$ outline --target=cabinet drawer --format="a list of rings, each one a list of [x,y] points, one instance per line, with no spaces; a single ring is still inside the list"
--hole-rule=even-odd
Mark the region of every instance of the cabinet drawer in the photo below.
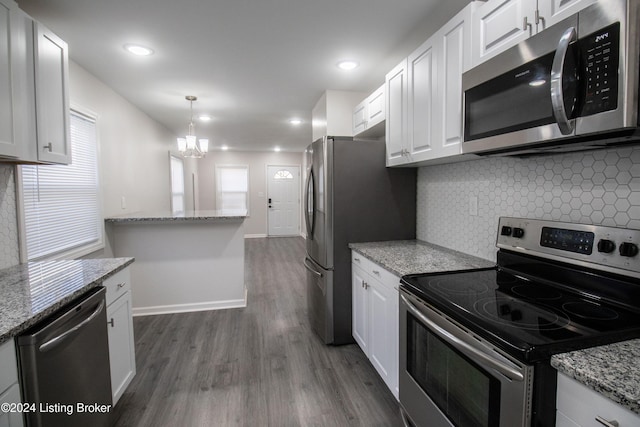
[[[10,340],[0,345],[0,394],[5,391],[14,384],[18,382],[17,369],[16,357],[14,341]]]
[[[392,273],[360,254],[352,250],[352,263],[359,266],[365,272],[371,276],[381,281],[385,286],[395,288],[399,287],[400,278],[396,275]]]
[[[640,415],[632,412],[622,406],[573,379],[559,372],[558,377],[557,406],[557,412],[563,415],[558,418],[565,423],[560,425],[572,426],[573,425],[563,418],[567,418],[577,425],[582,426],[599,426],[603,425],[596,421],[597,416],[609,421],[617,421],[619,427],[634,427],[640,425]]]
[[[106,300],[107,306],[109,305],[126,292],[131,289],[130,271],[129,268],[125,268],[112,276],[106,279],[103,284],[106,288]]]

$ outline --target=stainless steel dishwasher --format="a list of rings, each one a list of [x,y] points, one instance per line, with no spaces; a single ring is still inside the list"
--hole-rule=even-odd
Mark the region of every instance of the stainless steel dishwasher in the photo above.
[[[17,339],[22,390],[24,402],[31,405],[25,415],[26,427],[71,427],[80,426],[105,427],[109,425],[112,404],[105,296],[105,287],[95,288],[28,330]]]

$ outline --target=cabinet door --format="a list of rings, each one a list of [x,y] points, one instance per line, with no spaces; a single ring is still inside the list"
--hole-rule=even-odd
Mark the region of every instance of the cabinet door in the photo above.
[[[360,267],[352,263],[352,335],[365,354],[368,355],[368,312],[367,293],[365,287],[365,274]]]
[[[69,124],[68,75],[68,48],[66,43],[45,27],[37,22],[34,26],[36,97],[38,144],[38,159],[43,162],[50,163],[67,164],[71,163]]]
[[[354,108],[353,117],[353,135],[356,135],[366,130],[367,122],[367,113],[366,109],[367,105],[367,100],[365,100],[359,104]]]
[[[18,149],[14,131],[14,93],[16,65],[14,63],[15,57],[11,54],[15,47],[16,32],[17,30],[15,23],[15,10],[17,6],[14,2],[5,0],[0,0],[0,156],[9,157],[16,157],[18,154]]]
[[[398,316],[398,312],[394,312],[394,298],[397,298],[397,294],[378,280],[372,278],[366,283],[370,285],[367,290],[369,301],[369,359],[390,390],[395,393],[398,380],[397,368],[398,350],[396,324],[395,320]]]
[[[419,161],[429,157],[432,149],[433,123],[433,114],[436,92],[436,65],[434,36],[424,43],[408,57],[408,77],[409,81],[408,100],[408,130],[409,162]]]
[[[406,148],[407,114],[407,60],[405,59],[386,75],[385,83],[386,91],[386,136],[387,158],[387,165],[391,166],[404,163],[404,156]]]
[[[0,411],[0,427],[23,427],[23,420],[21,412],[6,412]],[[0,404],[10,403],[18,403],[22,402],[18,383],[16,383],[7,390],[4,393],[0,394]]]
[[[471,33],[471,7],[476,3],[472,3],[444,26],[437,34],[437,56],[438,77],[436,103],[434,110],[433,147],[432,158],[441,158],[461,154],[462,134],[462,73],[470,67]]]
[[[596,2],[596,0],[538,0],[539,17],[538,24],[538,31],[541,31],[575,13]]]
[[[381,122],[385,120],[385,86],[383,85],[375,91],[365,100],[366,104],[366,113],[367,128],[370,128]]]
[[[535,13],[537,6],[536,0],[489,0],[477,8],[473,15],[473,33],[472,66],[475,66],[535,34]]]
[[[111,374],[111,380],[113,403],[115,405],[124,392],[136,373],[134,339],[131,306],[131,293],[128,291],[107,307],[109,351]]]

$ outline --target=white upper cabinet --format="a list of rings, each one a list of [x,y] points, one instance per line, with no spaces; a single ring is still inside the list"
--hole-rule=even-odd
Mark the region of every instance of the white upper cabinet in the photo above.
[[[405,59],[390,71],[386,76],[385,82],[386,94],[386,130],[387,166],[392,166],[398,164],[404,163],[404,158],[407,151],[407,135],[408,103],[407,98],[408,94],[407,69],[407,59]]]
[[[66,43],[23,12],[11,0],[0,0],[0,160],[18,163],[46,163],[67,164],[71,162],[69,127],[68,71],[68,51]]]
[[[489,0],[477,8],[473,15],[473,33],[472,66],[477,65],[524,40],[595,2],[597,0]]]
[[[20,74],[21,70],[16,53],[16,43],[18,35],[17,16],[17,4],[9,0],[0,0],[0,156],[11,157],[17,157],[19,152],[14,127],[14,113],[16,98],[14,91],[16,77]]]
[[[385,85],[382,85],[354,108],[353,119],[353,135],[363,138],[384,136],[385,132]]]
[[[462,73],[470,67],[471,31],[471,23],[472,13],[476,6],[475,1],[460,12],[388,74],[386,79],[387,99],[387,166],[412,165],[418,166],[431,163],[442,162],[444,158],[460,155],[462,136]]]
[[[69,114],[68,79],[68,48],[66,43],[37,21],[34,25],[34,50],[37,126],[38,144],[38,160],[42,162],[65,164],[71,163]]]

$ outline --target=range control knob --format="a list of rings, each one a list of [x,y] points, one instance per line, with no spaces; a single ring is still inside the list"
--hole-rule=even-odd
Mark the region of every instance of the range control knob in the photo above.
[[[638,253],[638,247],[637,245],[633,243],[625,242],[620,245],[619,250],[621,256],[628,257],[635,257]]]
[[[511,236],[512,232],[512,228],[508,226],[503,226],[501,229],[501,235],[506,236]]]
[[[605,253],[611,253],[615,250],[616,246],[614,242],[610,240],[604,239],[600,239],[597,245],[598,252]]]
[[[513,228],[513,234],[512,232],[513,237],[517,238],[521,238],[523,237],[525,233],[524,229],[520,228]]]

